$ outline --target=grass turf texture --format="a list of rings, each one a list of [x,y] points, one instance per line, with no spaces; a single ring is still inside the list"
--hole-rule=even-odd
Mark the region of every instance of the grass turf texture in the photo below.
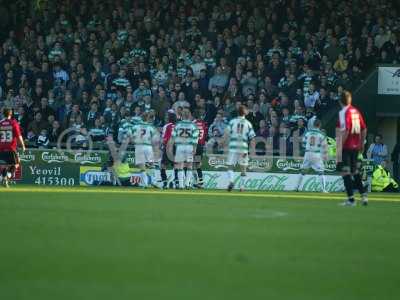
[[[371,205],[367,207],[340,207],[336,204],[344,197],[340,194],[277,193],[231,193],[211,191],[149,191],[108,188],[42,188],[21,186],[0,190],[0,298],[5,300],[34,299],[84,300],[99,299],[272,299],[276,300],[287,299],[336,299],[398,299],[400,292],[400,237],[399,200],[397,196],[378,194],[370,195]]]

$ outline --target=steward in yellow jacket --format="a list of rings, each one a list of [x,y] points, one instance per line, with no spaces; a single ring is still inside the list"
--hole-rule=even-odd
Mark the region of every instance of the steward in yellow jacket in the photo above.
[[[128,186],[132,184],[130,184],[131,170],[128,163],[126,162],[116,161],[113,166],[114,172],[119,181],[122,186]]]
[[[372,181],[371,183],[373,192],[398,192],[399,187],[396,181],[391,177],[390,173],[386,168],[386,161],[382,161],[381,165],[377,165],[372,175]]]

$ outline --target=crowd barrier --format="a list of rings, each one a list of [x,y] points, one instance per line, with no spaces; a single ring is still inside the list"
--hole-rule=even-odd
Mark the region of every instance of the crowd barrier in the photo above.
[[[23,184],[54,186],[69,186],[111,184],[115,183],[112,173],[107,171],[107,166],[110,159],[109,151],[67,150],[47,150],[31,149],[20,154],[21,168],[17,174],[16,181]],[[258,157],[250,159],[248,171],[244,185],[247,190],[280,191],[288,191],[296,189],[297,177],[301,167],[302,159],[278,157]],[[209,155],[203,157],[202,166],[204,173],[204,189],[225,189],[228,184],[228,178],[226,173],[225,155]],[[336,162],[328,159],[325,163],[325,170],[328,192],[343,191],[343,184],[340,176],[336,170]],[[305,176],[300,189],[304,191],[321,191],[320,182],[317,175],[311,172]],[[131,184],[138,184],[140,180],[138,170],[134,166],[134,152],[128,150],[125,154],[125,158],[132,168],[131,179]],[[369,176],[372,172],[373,166],[370,160],[363,160],[363,174]],[[159,185],[159,173],[156,169],[152,180],[155,185]],[[241,179],[239,172],[235,172],[235,183],[238,187]],[[168,175],[170,181],[173,175],[169,170]]]

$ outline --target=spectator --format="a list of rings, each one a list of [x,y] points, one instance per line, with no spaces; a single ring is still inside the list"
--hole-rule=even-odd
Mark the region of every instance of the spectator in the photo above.
[[[42,129],[38,137],[37,136],[36,146],[41,149],[44,149],[48,148],[49,143],[49,139],[48,134],[46,129]]]
[[[337,60],[335,62],[333,66],[334,70],[341,73],[346,71],[348,67],[348,60],[346,60],[343,54],[344,53],[340,53]]]
[[[224,133],[227,123],[224,117],[222,112],[218,112],[213,122],[209,127],[208,135],[211,137],[222,137]]]
[[[305,95],[304,104],[306,109],[310,109],[309,108],[313,109],[320,100],[320,96],[319,92],[315,89],[315,84],[313,83],[312,82],[309,86],[307,94]]]
[[[221,67],[217,67],[215,73],[210,79],[208,88],[209,88],[210,91],[213,87],[221,88],[219,89],[224,89],[228,82],[228,77],[226,73],[223,73]]]
[[[256,132],[257,136],[263,137],[263,138],[267,139],[269,135],[269,132],[266,121],[264,120],[260,120],[259,125],[258,131]]]
[[[59,138],[61,134],[62,130],[59,122],[55,120],[56,121],[53,121],[49,134],[48,133],[49,138],[49,142],[53,144],[58,143]]]
[[[398,10],[391,1],[361,1],[357,7],[369,7],[360,14],[352,5],[342,9],[343,1],[333,0],[331,6],[339,9],[327,9],[324,4],[309,5],[287,1],[273,0],[264,15],[253,1],[233,8],[217,2],[210,15],[206,6],[196,2],[188,9],[175,1],[165,1],[161,10],[156,3],[148,0],[123,4],[109,0],[98,2],[83,0],[79,4],[82,12],[76,12],[74,4],[55,0],[53,8],[45,11],[21,10],[18,16],[29,33],[20,35],[10,31],[0,50],[0,106],[9,106],[18,111],[23,107],[21,122],[25,122],[25,137],[37,138],[27,123],[39,111],[45,124],[51,114],[64,128],[80,115],[85,128],[93,128],[96,119],[100,119],[108,134],[113,132],[115,140],[119,121],[138,107],[139,111],[155,109],[158,120],[164,120],[165,111],[172,108],[189,107],[193,112],[203,111],[209,124],[213,123],[217,110],[222,110],[225,118],[234,117],[237,103],[248,103],[253,110],[257,110],[275,131],[285,130],[281,122],[295,130],[299,118],[305,118],[303,105],[310,112],[323,116],[333,107],[339,96],[342,88],[356,88],[376,63],[399,62],[400,48],[396,31]],[[51,124],[46,124],[50,140],[54,140]],[[365,11],[372,11],[380,16],[375,18]],[[337,20],[343,20],[343,26],[337,26]],[[275,113],[268,114],[270,107],[274,107]],[[257,117],[255,128],[262,121]]]
[[[28,126],[28,132],[29,132],[33,133],[34,136],[38,136],[41,132],[43,129],[47,129],[48,127],[48,125],[46,121],[44,121],[40,112],[37,112],[35,115],[34,119]]]
[[[260,111],[259,105],[256,103],[251,106],[253,107],[249,109],[249,113],[246,118],[251,122],[255,131],[258,131],[260,121],[264,118]]]
[[[374,164],[376,165],[380,165],[384,159],[385,160],[387,158],[388,152],[387,146],[383,143],[383,139],[382,135],[378,134],[374,136],[374,143],[372,143],[368,149],[367,154],[368,159],[372,159]]]
[[[375,169],[372,175],[371,186],[371,188],[373,192],[397,192],[399,191],[399,187],[397,182],[392,178],[388,169],[387,168],[387,164],[386,160],[382,160],[380,164],[376,165]]]

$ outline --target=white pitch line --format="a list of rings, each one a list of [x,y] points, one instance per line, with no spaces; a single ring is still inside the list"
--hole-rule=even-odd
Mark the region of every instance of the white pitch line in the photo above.
[[[192,191],[161,190],[123,189],[119,190],[113,189],[108,189],[90,188],[86,189],[76,188],[42,188],[38,187],[30,188],[21,188],[19,187],[15,189],[12,188],[8,189],[1,189],[1,193],[38,193],[36,192],[49,193],[59,192],[68,193],[98,193],[121,194],[159,195],[194,196],[209,196],[228,197],[232,196],[250,198],[270,198],[283,197],[287,199],[328,200],[343,200],[346,195],[332,194],[315,195],[311,194],[298,194],[290,192],[286,193],[280,192],[279,193],[269,192],[258,193],[254,192],[233,192],[229,193],[204,191],[206,192]],[[370,195],[368,199],[373,201],[394,202],[400,202],[400,199],[388,197],[377,197],[374,195]]]

